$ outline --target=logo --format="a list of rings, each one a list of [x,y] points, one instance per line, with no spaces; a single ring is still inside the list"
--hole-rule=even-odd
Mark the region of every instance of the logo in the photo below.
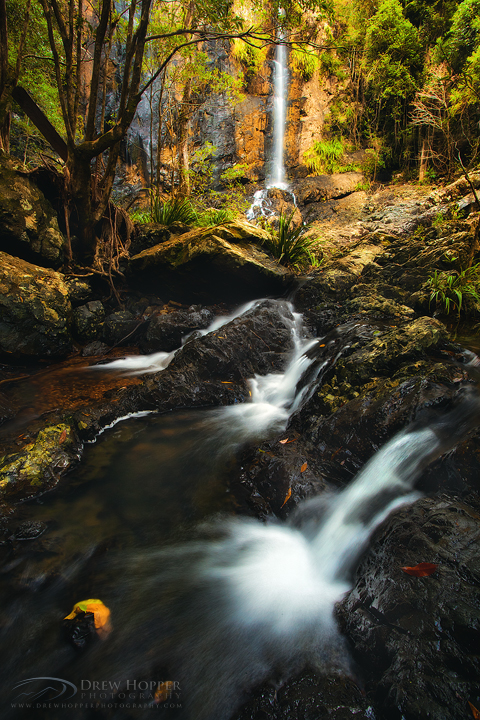
[[[36,677],[23,680],[19,682],[14,686],[13,690],[23,689],[13,700],[23,700],[32,701],[40,698],[54,700],[61,698],[64,700],[70,699],[78,693],[78,687],[71,682],[63,679],[52,677]],[[30,689],[27,688],[30,684]]]

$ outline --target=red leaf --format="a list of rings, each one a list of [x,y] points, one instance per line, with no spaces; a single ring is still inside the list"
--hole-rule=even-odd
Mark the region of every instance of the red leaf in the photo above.
[[[66,440],[67,436],[67,431],[68,430],[64,429],[61,434],[59,438],[59,444],[61,444]]]
[[[305,472],[306,468],[307,470],[308,464],[306,461],[301,467],[301,473]]]
[[[435,572],[438,566],[437,564],[429,563],[421,563],[417,565],[410,567],[400,567],[404,572],[410,575],[417,577],[424,577],[429,576]]]
[[[282,505],[281,506],[282,509],[284,505],[285,505],[290,498],[292,493],[292,492],[291,488],[289,488],[286,495],[285,499]]]

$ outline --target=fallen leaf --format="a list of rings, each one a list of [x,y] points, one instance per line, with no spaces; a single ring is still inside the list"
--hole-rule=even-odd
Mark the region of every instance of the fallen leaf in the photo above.
[[[154,698],[156,704],[165,701],[172,696],[172,692],[174,688],[174,681],[166,681],[160,683],[157,687]]]
[[[221,381],[221,384],[232,384],[232,382],[230,381]]]
[[[281,444],[286,444],[288,442],[288,438],[287,438],[283,440],[280,440],[279,443]]]
[[[308,466],[308,464],[306,461],[301,467],[301,472],[304,473]]]
[[[285,499],[282,505],[281,506],[282,509],[284,505],[285,505],[290,498],[292,493],[292,492],[291,488],[289,488],[286,495]]]
[[[325,347],[325,344],[320,344],[319,346],[320,348]]]
[[[90,612],[94,614],[94,621],[97,634],[101,637],[104,637],[110,633],[111,629],[110,616],[111,614],[109,608],[105,606],[101,600],[97,599],[88,599],[75,604],[71,613],[65,617],[65,620],[72,619],[81,612]]]
[[[438,566],[437,564],[429,563],[421,563],[417,565],[410,567],[400,567],[404,572],[410,575],[417,577],[424,577],[429,576],[435,572]]]
[[[59,438],[59,444],[61,444],[66,440],[67,436],[67,431],[68,430],[64,429],[61,434]]]
[[[472,712],[472,714],[475,719],[476,720],[480,720],[480,712],[469,700],[468,703]]]

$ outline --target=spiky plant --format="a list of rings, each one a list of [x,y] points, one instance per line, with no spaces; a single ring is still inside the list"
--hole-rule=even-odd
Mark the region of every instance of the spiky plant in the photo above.
[[[282,211],[279,217],[278,229],[272,229],[269,238],[264,240],[263,244],[276,259],[283,265],[299,266],[310,262],[311,258],[311,254],[310,249],[315,242],[304,235],[309,226],[301,225],[295,228],[292,223],[295,210],[289,216],[285,216]]]
[[[167,227],[176,222],[183,223],[187,225],[192,225],[196,222],[197,214],[189,199],[180,197],[174,197],[164,201],[157,196],[152,198],[151,207],[151,221],[163,225]]]

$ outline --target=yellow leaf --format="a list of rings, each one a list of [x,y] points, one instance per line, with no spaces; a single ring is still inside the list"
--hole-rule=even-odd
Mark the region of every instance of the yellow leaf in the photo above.
[[[306,461],[301,467],[301,472],[304,473],[308,466],[308,464]]]
[[[290,498],[292,493],[292,492],[291,488],[289,488],[286,495],[285,499],[282,505],[281,506],[282,509],[284,505],[285,505]]]
[[[71,613],[64,618],[67,619],[73,619],[81,612],[90,612],[94,614],[94,621],[97,634],[101,637],[105,637],[111,631],[110,612],[109,608],[105,606],[101,600],[97,599],[88,599],[75,604]]]

